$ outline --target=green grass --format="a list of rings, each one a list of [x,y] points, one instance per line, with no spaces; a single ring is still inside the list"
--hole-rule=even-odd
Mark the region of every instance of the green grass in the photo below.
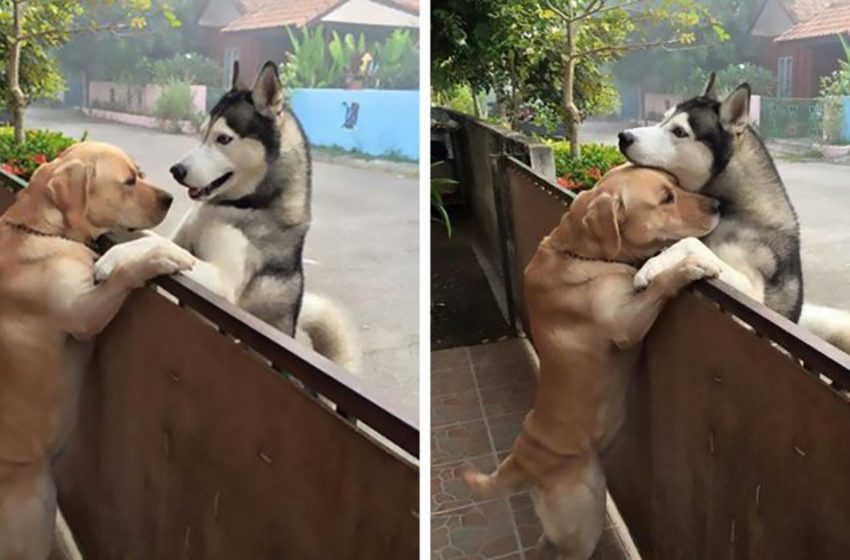
[[[349,156],[371,161],[377,160],[398,162],[407,163],[418,163],[417,160],[412,159],[402,154],[396,150],[389,151],[382,155],[374,155],[366,153],[358,149],[347,149],[337,145],[329,146],[318,146],[312,145],[311,150],[316,153],[331,156]]]

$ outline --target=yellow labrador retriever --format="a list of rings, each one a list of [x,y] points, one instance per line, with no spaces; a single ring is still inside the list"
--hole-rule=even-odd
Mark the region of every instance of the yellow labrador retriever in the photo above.
[[[69,148],[54,161],[41,166],[10,208],[0,218],[0,560],[45,560],[51,549],[56,507],[55,491],[50,472],[51,460],[66,441],[75,420],[78,389],[91,346],[80,342],[99,334],[116,314],[129,292],[153,277],[190,268],[195,260],[190,254],[166,242],[151,247],[149,251],[121,262],[105,282],[94,284],[94,266],[97,255],[86,245],[102,234],[115,230],[153,227],[164,219],[172,200],[170,195],[145,181],[138,168],[122,150],[102,143],[85,142]]]
[[[651,169],[623,166],[608,172],[594,189],[580,194],[558,225],[542,242],[525,271],[525,295],[534,343],[540,359],[539,385],[533,410],[527,416],[511,453],[491,476],[469,470],[463,474],[467,485],[479,496],[494,496],[530,487],[535,510],[542,523],[545,537],[540,546],[546,558],[585,559],[590,558],[603,531],[606,487],[598,456],[616,435],[624,416],[624,403],[628,374],[633,368],[643,340],[667,300],[692,281],[719,273],[713,262],[690,259],[662,275],[640,293],[633,289],[633,278],[640,263],[681,238],[704,236],[717,226],[719,215],[714,200],[679,189],[670,175]]]

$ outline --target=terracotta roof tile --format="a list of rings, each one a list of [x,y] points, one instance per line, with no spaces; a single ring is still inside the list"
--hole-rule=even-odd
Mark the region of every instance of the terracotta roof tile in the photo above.
[[[785,42],[839,34],[850,32],[850,4],[835,5],[825,8],[809,19],[792,27],[784,32],[775,39],[776,42]]]
[[[811,18],[832,3],[831,0],[781,0],[785,8],[796,21],[795,23],[804,22]]]
[[[347,0],[239,0],[244,14],[226,26],[221,31],[228,32],[274,28],[288,26],[300,26],[310,23]],[[381,2],[409,12],[419,12],[419,0],[385,0]]]
[[[290,25],[299,26],[307,24],[343,2],[343,0],[265,0],[249,0],[253,3],[261,4],[255,9],[245,14],[223,28],[223,32],[228,32],[282,27]]]
[[[405,10],[413,12],[418,12],[420,7],[419,0],[386,0],[386,4],[394,5]]]

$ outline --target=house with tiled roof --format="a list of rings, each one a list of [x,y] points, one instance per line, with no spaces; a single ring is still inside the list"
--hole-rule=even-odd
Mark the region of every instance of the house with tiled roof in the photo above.
[[[845,58],[837,35],[850,33],[850,0],[765,0],[755,18],[750,31],[755,43],[755,61],[761,65],[773,70],[777,79],[777,95],[781,97],[811,98],[818,95],[820,79],[838,69],[838,60]]]
[[[383,40],[396,28],[409,28],[418,34],[419,22],[419,0],[208,0],[201,11],[199,25],[205,30],[206,54],[222,62],[225,76],[225,85],[229,85],[233,60],[238,60],[249,74],[267,60],[282,62],[290,47],[288,35],[285,29],[322,24],[325,28],[336,30],[341,34],[363,32],[369,41]]]

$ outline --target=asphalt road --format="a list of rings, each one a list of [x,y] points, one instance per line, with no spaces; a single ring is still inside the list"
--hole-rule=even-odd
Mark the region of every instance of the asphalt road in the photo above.
[[[364,353],[362,375],[375,381],[375,385],[389,397],[411,412],[418,411],[419,259],[418,178],[388,165],[389,171],[375,165],[340,165],[341,157],[333,162],[315,161],[313,172],[313,221],[305,250],[306,289],[331,297],[342,305],[356,326]],[[89,139],[117,144],[131,155],[155,184],[172,192],[176,199],[168,217],[156,230],[164,235],[171,237],[193,203],[168,173],[169,167],[196,144],[196,138],[93,120],[69,111],[33,108],[27,112],[26,126],[59,130],[77,138],[87,131]]]
[[[794,162],[777,160],[777,166],[799,217],[801,226],[802,258],[804,273],[804,291],[806,301],[850,310],[850,166],[818,162]]]

